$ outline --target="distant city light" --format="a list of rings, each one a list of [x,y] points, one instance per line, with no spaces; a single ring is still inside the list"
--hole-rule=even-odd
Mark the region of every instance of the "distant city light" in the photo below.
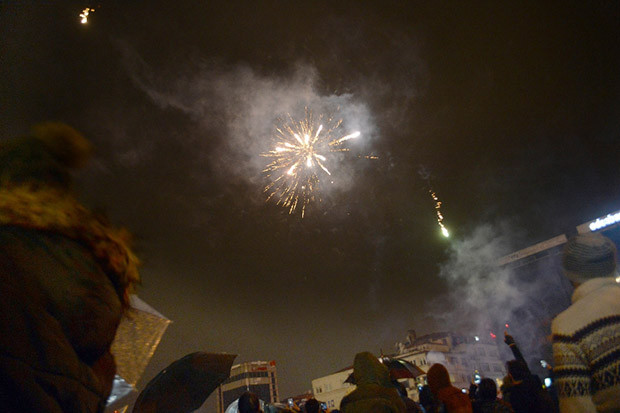
[[[505,325],[506,328],[509,328],[509,324],[507,322]]]
[[[613,214],[609,214],[603,218],[598,218],[593,222],[589,224],[590,231],[595,231],[606,227],[614,224],[620,222],[620,212],[617,212]]]
[[[551,386],[552,384],[552,379],[548,377],[544,379],[544,383],[547,388]]]
[[[492,339],[496,339],[496,335],[492,332],[490,332],[490,336]]]
[[[474,336],[475,341],[480,341],[480,338],[478,336]]]

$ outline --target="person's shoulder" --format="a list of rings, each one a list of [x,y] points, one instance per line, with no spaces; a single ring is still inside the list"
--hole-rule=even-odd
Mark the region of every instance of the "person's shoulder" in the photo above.
[[[554,318],[551,325],[552,333],[554,337],[565,335],[572,335],[594,323],[610,320],[620,323],[620,289],[614,285],[610,285],[608,288],[604,288],[574,303],[569,307]]]

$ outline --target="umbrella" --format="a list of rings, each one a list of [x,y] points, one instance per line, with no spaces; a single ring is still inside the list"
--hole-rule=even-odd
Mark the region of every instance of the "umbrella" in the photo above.
[[[164,333],[171,321],[133,294],[130,298],[130,306],[125,312],[118,327],[116,335],[111,347],[111,351],[114,356],[117,367],[117,374],[123,378],[128,384],[135,386],[140,378],[158,345]]]
[[[128,405],[133,403],[137,399],[138,393],[134,387],[128,383],[119,375],[115,375],[112,391],[107,401],[105,411],[110,413],[115,412],[124,412]]]
[[[422,369],[406,360],[388,357],[380,357],[379,359],[388,369],[391,379],[397,379],[416,378],[422,375],[427,374]],[[355,382],[354,373],[351,373],[345,381],[345,383],[356,384]]]
[[[402,359],[387,357],[381,357],[380,360],[388,369],[390,373],[390,378],[395,379],[416,378],[422,375],[426,374],[422,369],[417,366],[406,360]]]
[[[135,389],[136,384],[142,375],[158,345],[164,333],[171,321],[151,307],[137,296],[133,294],[130,298],[130,305],[124,313],[117,330],[115,338],[111,346],[111,351],[115,359],[117,370],[112,391],[108,399],[105,412],[122,411],[124,407],[136,400],[138,393]]]
[[[199,408],[210,394],[223,382],[229,377],[231,368],[236,355],[219,353],[194,352],[174,362],[162,371],[148,383],[146,387],[141,393],[133,409],[133,413],[184,413],[191,412]]]

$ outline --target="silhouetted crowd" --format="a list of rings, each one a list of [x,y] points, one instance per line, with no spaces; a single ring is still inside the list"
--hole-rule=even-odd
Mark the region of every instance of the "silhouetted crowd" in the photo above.
[[[104,218],[84,208],[72,190],[70,170],[80,166],[88,157],[91,145],[78,132],[64,124],[49,123],[35,127],[30,135],[1,142],[0,147],[0,289],[0,412],[103,412],[112,387],[116,367],[110,348],[133,286],[139,282],[138,261],[130,249],[128,232],[111,226]],[[620,290],[615,243],[598,233],[576,235],[566,243],[563,256],[564,272],[575,288],[570,306],[552,321],[555,392],[550,392],[530,370],[513,337],[506,334],[505,339],[515,358],[507,363],[507,374],[498,392],[495,380],[483,378],[466,392],[452,385],[448,371],[442,364],[433,364],[426,374],[427,384],[419,390],[419,400],[412,401],[403,385],[391,377],[388,368],[373,354],[365,352],[355,355],[353,372],[356,388],[342,399],[339,408],[342,413],[471,413],[509,412],[522,413],[620,412]],[[310,399],[299,405],[264,405],[265,412],[286,411],[317,413],[328,410],[318,400]],[[253,413],[263,411],[258,397],[250,392],[241,395],[237,405],[239,413]]]

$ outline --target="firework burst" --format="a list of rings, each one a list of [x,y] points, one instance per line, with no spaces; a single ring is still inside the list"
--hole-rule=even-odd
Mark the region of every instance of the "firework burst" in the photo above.
[[[343,135],[337,133],[342,123],[342,119],[334,120],[333,118],[320,116],[315,120],[312,112],[306,108],[304,119],[296,121],[289,114],[287,121],[280,121],[273,136],[274,145],[272,149],[260,155],[273,160],[262,170],[269,182],[264,188],[264,192],[268,194],[267,201],[275,199],[277,204],[289,209],[290,215],[298,209],[303,219],[307,205],[318,198],[319,186],[323,177],[329,177],[333,174],[328,169],[336,166],[337,158],[333,153],[350,151],[344,144],[348,140],[357,138],[361,135],[359,131]]]
[[[95,9],[87,7],[88,8],[83,9],[81,13],[79,15],[80,19],[80,23],[85,24],[89,23],[88,22],[89,15],[94,12],[95,12]]]

